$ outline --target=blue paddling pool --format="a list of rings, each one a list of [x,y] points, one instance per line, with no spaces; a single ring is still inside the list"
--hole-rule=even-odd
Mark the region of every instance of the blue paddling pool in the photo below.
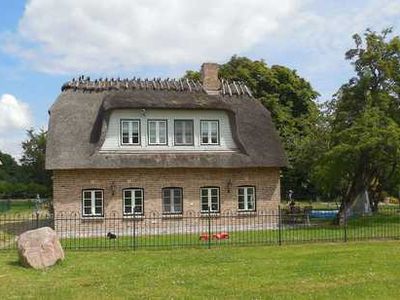
[[[335,218],[339,210],[335,209],[337,210],[312,210],[310,214],[310,217],[314,218],[331,219]]]

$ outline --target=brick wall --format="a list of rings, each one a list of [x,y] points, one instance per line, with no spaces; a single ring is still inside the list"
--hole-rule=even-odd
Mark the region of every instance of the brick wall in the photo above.
[[[106,215],[112,212],[122,214],[122,189],[136,187],[144,189],[144,211],[146,215],[153,211],[162,212],[161,188],[166,187],[183,187],[183,207],[184,213],[190,210],[198,212],[200,208],[200,186],[220,186],[220,205],[221,212],[228,210],[237,211],[237,187],[243,185],[253,185],[256,189],[256,204],[257,210],[276,210],[280,200],[280,174],[278,168],[251,168],[247,169],[109,169],[87,170],[60,170],[54,171],[54,207],[56,214],[62,212],[81,212],[82,190],[94,188],[104,190],[104,211]],[[231,180],[231,190],[228,192],[228,184]],[[114,196],[112,192],[112,184],[114,188]]]

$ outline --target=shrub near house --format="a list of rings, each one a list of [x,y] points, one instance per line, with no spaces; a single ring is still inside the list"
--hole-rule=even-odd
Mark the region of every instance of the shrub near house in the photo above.
[[[156,211],[162,213],[167,219],[172,216],[178,218],[189,211],[218,213],[229,210],[244,214],[258,210],[277,209],[280,198],[280,169],[286,162],[283,151],[269,112],[259,101],[253,98],[248,88],[243,83],[223,81],[218,78],[218,65],[207,63],[202,65],[202,82],[166,80],[102,80],[90,81],[87,77],[65,83],[62,92],[50,110],[50,117],[47,148],[46,168],[54,172],[54,208],[56,214],[63,212],[79,212],[82,222],[100,221],[111,212],[127,218],[138,217]]]

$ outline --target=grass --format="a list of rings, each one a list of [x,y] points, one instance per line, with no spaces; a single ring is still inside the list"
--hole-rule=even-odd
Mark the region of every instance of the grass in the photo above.
[[[35,204],[29,199],[21,199],[19,200],[11,200],[10,209],[10,210],[4,212],[0,212],[0,215],[10,215],[21,214],[25,215],[33,213]],[[5,200],[1,200],[2,202],[7,201]]]
[[[369,243],[321,244],[274,247],[239,247],[219,249],[180,249],[172,251],[142,251],[67,252],[65,261],[46,271],[37,271],[20,267],[15,253],[7,252],[0,254],[0,295],[2,299],[16,298],[47,299],[75,299],[180,298],[269,299],[393,299],[398,298],[398,280],[400,276],[400,242],[371,242]]]

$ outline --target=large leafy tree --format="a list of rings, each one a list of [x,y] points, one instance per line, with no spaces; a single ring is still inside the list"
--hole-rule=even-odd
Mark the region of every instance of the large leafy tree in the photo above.
[[[389,191],[399,184],[400,134],[400,40],[398,36],[390,38],[391,29],[387,29],[379,33],[369,30],[365,32],[363,37],[357,34],[353,36],[355,47],[346,52],[346,59],[350,60],[354,68],[356,76],[350,79],[348,83],[343,85],[330,105],[331,130],[330,147],[319,163],[316,174],[321,186],[327,190],[342,195],[342,204],[339,217],[343,216],[346,207],[350,207],[360,193],[368,190],[373,209],[377,210],[377,204],[381,199],[385,190]]]
[[[298,75],[296,71],[282,66],[269,66],[262,60],[254,60],[244,57],[233,56],[229,61],[220,67],[220,76],[228,80],[237,80],[246,82],[252,91],[254,96],[259,99],[270,112],[284,144],[289,162],[289,167],[284,171],[282,186],[285,195],[289,189],[295,190],[295,196],[307,198],[313,196],[313,188],[309,174],[309,169],[316,157],[314,148],[309,145],[315,142],[318,132],[317,125],[319,121],[319,110],[315,101],[318,94],[307,81]],[[187,71],[185,77],[191,79],[199,79],[199,72]]]
[[[0,163],[1,161],[0,170],[0,181],[10,182],[13,183],[26,181],[26,177],[24,173],[21,169],[21,168],[16,161],[11,155],[4,153],[0,151]]]
[[[21,160],[22,167],[23,167],[30,179],[30,180],[42,185],[51,186],[51,177],[49,171],[45,170],[45,163],[46,141],[47,132],[43,130],[36,132],[32,129],[27,131],[28,138],[22,143],[23,154]]]

